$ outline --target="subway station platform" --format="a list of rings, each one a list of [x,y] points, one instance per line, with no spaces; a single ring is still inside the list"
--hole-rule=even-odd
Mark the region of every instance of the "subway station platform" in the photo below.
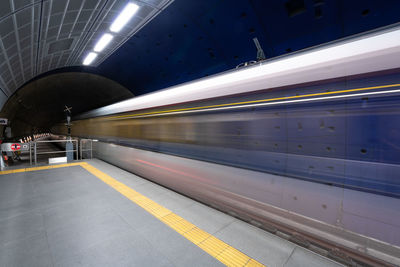
[[[225,266],[342,266],[337,263],[237,219],[135,175],[99,160],[94,159],[75,163],[2,171],[0,177],[0,266]]]

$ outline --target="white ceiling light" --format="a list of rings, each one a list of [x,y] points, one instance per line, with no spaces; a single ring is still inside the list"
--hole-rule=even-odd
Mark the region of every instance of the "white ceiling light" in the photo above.
[[[123,10],[115,20],[111,26],[110,27],[110,31],[115,32],[119,32],[129,21],[132,18],[139,8],[139,6],[133,3],[128,3]]]
[[[101,52],[110,42],[113,38],[113,36],[111,34],[107,33],[103,35],[96,44],[94,48],[94,51],[97,52]]]
[[[93,52],[90,52],[86,57],[84,61],[83,60],[83,65],[89,65],[94,61],[97,56],[97,54]]]

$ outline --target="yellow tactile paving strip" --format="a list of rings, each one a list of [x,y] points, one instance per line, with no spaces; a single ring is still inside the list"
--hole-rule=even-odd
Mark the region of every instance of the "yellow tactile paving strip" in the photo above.
[[[10,170],[0,171],[0,175],[2,175],[14,173],[19,173],[33,171],[45,170],[50,169],[66,167],[77,166],[81,166],[82,163],[71,163],[67,164],[49,165],[47,166],[33,167],[17,169]]]
[[[144,209],[148,212],[183,236],[213,257],[220,261],[222,263],[227,266],[265,266],[226,243],[203,230],[169,210],[108,175],[87,163],[85,162],[80,162],[78,163],[63,164],[48,166],[44,166],[11,170],[0,171],[0,175],[25,172],[51,169],[75,166],[81,166],[89,172]]]

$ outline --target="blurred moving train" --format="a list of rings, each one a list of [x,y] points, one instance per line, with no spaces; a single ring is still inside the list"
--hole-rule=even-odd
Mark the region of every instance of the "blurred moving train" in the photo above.
[[[371,264],[400,264],[400,113],[400,27],[392,27],[271,60],[252,66],[184,84],[91,111],[73,118],[72,136],[98,139],[95,148],[95,156],[123,168],[249,221],[272,232],[283,231],[297,242],[309,247],[316,244],[326,248],[333,258],[338,250],[344,252],[353,261]],[[54,126],[53,133],[65,134],[65,125]]]

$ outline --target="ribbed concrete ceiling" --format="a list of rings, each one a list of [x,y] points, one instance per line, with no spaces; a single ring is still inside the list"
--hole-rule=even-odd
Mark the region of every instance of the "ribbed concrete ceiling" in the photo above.
[[[39,1],[31,0],[0,0],[0,90],[0,108],[8,97],[16,91],[21,85],[42,73],[55,69],[63,67],[82,65],[83,59],[94,46],[103,33],[107,32],[111,24],[129,1],[113,0],[43,0]],[[140,6],[138,11],[128,25],[119,32],[105,50],[101,52],[92,66],[96,66],[102,62],[142,27],[174,0],[130,0]]]

